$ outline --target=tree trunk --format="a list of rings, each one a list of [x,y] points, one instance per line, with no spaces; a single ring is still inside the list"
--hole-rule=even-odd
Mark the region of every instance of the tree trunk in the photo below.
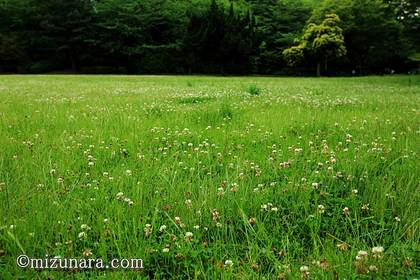
[[[363,63],[364,59],[363,56],[360,55],[359,57],[358,68],[360,77],[362,74],[363,76],[364,71],[363,67]]]
[[[77,52],[73,49],[70,49],[70,56],[72,71],[75,73],[79,72],[80,69],[79,64]]]
[[[70,55],[71,64],[71,68],[73,73],[77,72],[76,68],[77,68],[75,60],[73,56],[74,55]]]
[[[317,72],[316,73],[317,77],[320,77],[321,75],[321,64],[318,60],[317,67]]]
[[[325,58],[324,65],[325,75],[329,76],[328,75],[328,62],[327,58]]]

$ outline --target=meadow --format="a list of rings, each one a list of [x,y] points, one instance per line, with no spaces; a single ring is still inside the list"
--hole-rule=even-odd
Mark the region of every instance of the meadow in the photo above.
[[[420,76],[403,76],[339,78],[206,77],[196,76],[11,76],[0,76],[0,279],[314,279],[413,279],[420,276],[420,190],[419,138],[420,130]],[[143,258],[143,270],[42,270],[24,269],[17,266],[16,257],[21,254],[34,257],[81,258]]]

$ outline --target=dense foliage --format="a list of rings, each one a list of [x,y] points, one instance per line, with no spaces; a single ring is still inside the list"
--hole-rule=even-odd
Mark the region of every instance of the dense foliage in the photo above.
[[[283,51],[285,57],[289,62],[289,64],[294,65],[303,60],[308,55],[312,55],[317,62],[317,76],[320,76],[321,72],[321,60],[324,60],[324,69],[326,73],[328,61],[332,58],[338,58],[344,56],[346,52],[342,30],[339,26],[340,20],[337,14],[328,14],[322,24],[318,25],[311,23],[308,25],[302,37],[298,46],[294,46]]]
[[[321,61],[328,61],[328,67],[322,74],[350,74],[385,73],[394,70],[404,72],[415,69],[420,49],[420,5],[418,0],[246,0],[95,0],[0,0],[0,72],[14,72],[35,73],[57,71],[66,71],[94,73],[158,73],[275,74],[302,74],[315,73]],[[337,39],[344,42],[332,52],[312,49],[311,55],[302,55],[300,63],[296,61],[291,65],[288,49],[304,41],[305,34],[316,26],[321,28],[327,15],[336,15],[338,20],[335,30],[340,30]]]

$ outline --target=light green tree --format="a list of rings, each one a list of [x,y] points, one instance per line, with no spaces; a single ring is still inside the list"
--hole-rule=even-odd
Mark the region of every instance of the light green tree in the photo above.
[[[360,74],[370,73],[375,70],[381,72],[386,68],[397,66],[394,61],[400,57],[407,57],[407,40],[416,42],[410,38],[418,38],[419,29],[409,23],[412,20],[406,21],[410,12],[404,7],[400,9],[390,4],[393,2],[411,2],[407,0],[336,0],[324,0],[315,8],[309,21],[318,24],[322,22],[327,14],[337,14],[341,21],[340,26],[343,30],[343,34],[345,38],[345,45],[347,50],[346,59],[350,66]],[[403,21],[408,24],[406,34],[402,33],[403,29],[402,23],[398,21],[398,11],[405,16]],[[414,0],[410,4],[419,7],[413,3],[420,0]],[[413,10],[412,15],[416,13]]]
[[[324,64],[324,70],[327,71],[328,61],[331,59],[342,57],[346,54],[346,48],[344,42],[343,29],[339,26],[340,22],[340,18],[335,14],[328,14],[320,25],[311,23],[305,28],[303,36],[298,41],[299,44],[284,50],[283,55],[290,65],[296,65],[303,59],[308,56],[313,57],[317,63],[317,76],[321,76],[321,65]]]

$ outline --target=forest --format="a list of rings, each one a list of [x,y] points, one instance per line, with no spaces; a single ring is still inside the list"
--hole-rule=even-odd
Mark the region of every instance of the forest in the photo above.
[[[0,0],[0,73],[77,73],[156,74],[277,75],[310,75],[337,76],[416,72],[420,70],[420,0],[235,0],[34,0]]]

